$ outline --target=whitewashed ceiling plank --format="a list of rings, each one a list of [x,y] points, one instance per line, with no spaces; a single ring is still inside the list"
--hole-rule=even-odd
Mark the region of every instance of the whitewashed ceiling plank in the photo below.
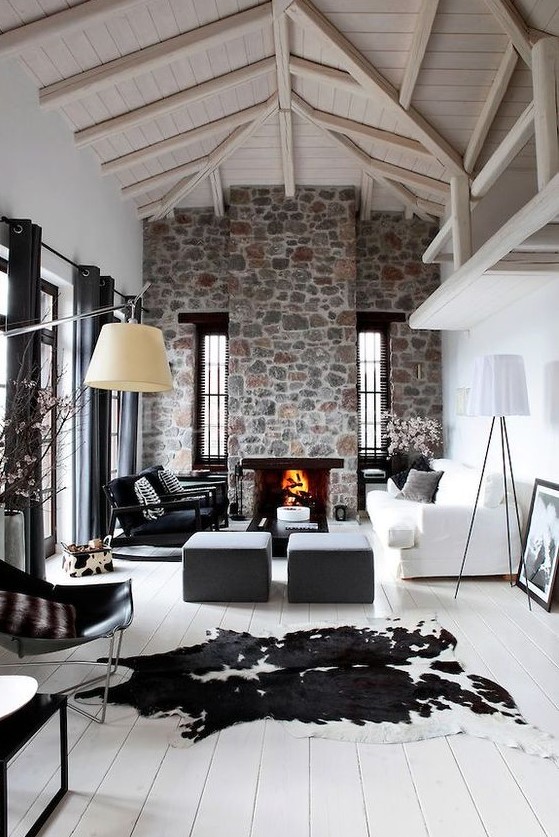
[[[22,25],[23,21],[21,16],[10,2],[0,4],[0,29],[2,32],[16,28],[21,25]]]

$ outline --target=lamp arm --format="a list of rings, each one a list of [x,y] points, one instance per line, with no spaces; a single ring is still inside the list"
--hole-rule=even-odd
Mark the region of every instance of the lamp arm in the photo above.
[[[130,308],[130,315],[133,316],[134,308],[137,302],[151,285],[151,283],[146,283],[135,298],[114,306],[109,306],[89,312],[85,312],[64,317],[46,322],[37,323],[13,329],[8,329],[1,333],[7,337],[20,336],[46,328],[52,327],[56,327],[62,324],[75,322],[81,320],[95,317],[127,308]]]
[[[129,303],[121,303],[120,305],[103,307],[94,311],[81,313],[64,317],[46,322],[41,322],[13,329],[8,329],[0,333],[7,337],[19,336],[47,328],[51,327],[55,327],[65,323],[70,323],[85,319],[99,316],[116,311],[121,310],[129,306]]]

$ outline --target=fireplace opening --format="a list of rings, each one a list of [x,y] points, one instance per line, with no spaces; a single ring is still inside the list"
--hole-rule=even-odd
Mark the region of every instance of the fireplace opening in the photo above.
[[[326,513],[329,490],[329,471],[322,469],[315,470],[293,469],[271,469],[255,470],[254,493],[254,504],[255,514],[274,515],[278,507],[285,506],[305,506],[315,512]]]
[[[244,470],[254,470],[254,477],[252,497],[252,515],[257,516],[275,517],[278,508],[285,506],[305,506],[311,509],[311,520],[313,515],[324,515],[328,513],[331,488],[331,470],[344,468],[344,460],[339,458],[283,457],[279,458],[267,457],[243,457],[242,462]]]
[[[309,491],[309,480],[305,471],[301,469],[299,470],[285,470],[282,477],[282,489],[283,501],[281,505],[288,506],[296,506],[298,505],[312,507],[313,503],[313,499],[312,495]]]

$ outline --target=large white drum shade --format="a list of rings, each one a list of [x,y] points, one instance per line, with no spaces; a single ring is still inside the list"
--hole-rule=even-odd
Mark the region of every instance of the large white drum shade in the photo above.
[[[517,416],[530,414],[526,382],[524,363],[522,356],[510,354],[484,355],[475,359],[472,385],[470,391],[468,410],[468,415],[489,416]]]

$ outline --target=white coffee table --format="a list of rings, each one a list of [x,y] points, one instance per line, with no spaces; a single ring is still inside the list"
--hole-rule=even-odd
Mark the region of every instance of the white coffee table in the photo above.
[[[37,680],[33,677],[22,675],[4,676],[0,676],[0,719],[9,715],[21,708],[32,699],[36,692],[38,687]]]

